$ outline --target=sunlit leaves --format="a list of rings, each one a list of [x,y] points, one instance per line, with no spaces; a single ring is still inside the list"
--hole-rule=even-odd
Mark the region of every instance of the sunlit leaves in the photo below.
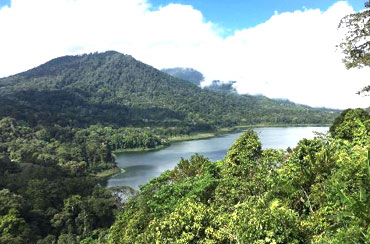
[[[194,156],[189,160],[182,160],[174,171],[168,171],[142,188],[142,192],[129,203],[109,233],[110,243],[286,243],[367,243],[370,239],[369,220],[370,181],[369,134],[361,128],[368,128],[357,125],[358,119],[343,118],[338,120],[335,127],[338,131],[350,131],[350,140],[323,135],[311,140],[302,139],[296,147],[288,152],[272,150],[262,150],[256,134],[250,130],[241,136],[230,149],[224,160],[212,163],[198,155]]]

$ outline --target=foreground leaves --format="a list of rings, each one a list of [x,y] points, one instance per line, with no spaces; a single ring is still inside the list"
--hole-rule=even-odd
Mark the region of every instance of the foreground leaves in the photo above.
[[[286,243],[368,243],[370,239],[370,213],[368,207],[370,203],[370,162],[369,147],[370,130],[369,126],[370,117],[365,111],[349,110],[343,113],[341,118],[331,128],[333,136],[322,135],[311,140],[303,139],[290,153],[271,149],[263,150],[256,134],[252,131],[248,131],[236,141],[223,161],[212,162],[198,155],[193,156],[190,160],[182,160],[175,170],[166,172],[142,188],[140,194],[129,201],[108,234],[108,243]]]

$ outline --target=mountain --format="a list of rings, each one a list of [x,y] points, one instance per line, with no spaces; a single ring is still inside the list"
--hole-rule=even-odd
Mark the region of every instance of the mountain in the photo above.
[[[198,86],[200,86],[201,82],[204,81],[204,77],[203,74],[196,70],[191,68],[185,68],[178,67],[174,68],[167,68],[160,70],[170,75],[183,80],[188,81]]]
[[[180,200],[184,205],[184,209],[193,211],[191,207],[211,204],[210,212],[205,214],[221,228],[219,232],[213,232],[206,223],[200,225],[201,232],[212,238],[220,238],[224,226],[229,224],[217,220],[230,219],[240,215],[239,221],[249,216],[229,211],[241,206],[230,204],[213,205],[212,200],[236,200],[242,202],[246,197],[245,190],[254,196],[268,183],[273,189],[280,190],[288,186],[287,192],[281,192],[281,202],[295,207],[294,211],[302,211],[302,216],[307,216],[309,206],[316,206],[323,188],[334,194],[331,184],[337,190],[338,177],[332,164],[333,160],[338,158],[332,151],[341,146],[344,150],[339,155],[339,166],[348,166],[343,172],[358,169],[358,158],[365,159],[365,154],[356,145],[355,150],[348,150],[348,143],[333,144],[321,143],[326,151],[321,151],[318,143],[309,143],[293,151],[292,161],[280,161],[290,156],[280,151],[267,151],[255,158],[250,151],[260,148],[250,139],[241,141],[252,144],[230,150],[229,155],[236,159],[236,167],[244,167],[244,155],[254,158],[257,171],[252,168],[244,168],[240,171],[221,162],[190,165],[185,161],[180,162],[180,170],[174,171],[178,178],[166,178],[166,174],[174,174],[169,171],[143,188],[143,194],[135,195],[138,205],[123,205],[118,195],[131,189],[107,189],[101,186],[101,178],[120,172],[116,165],[114,151],[136,148],[154,148],[167,144],[167,139],[175,135],[241,124],[272,123],[277,124],[302,123],[327,123],[335,117],[337,110],[316,109],[286,101],[279,101],[260,96],[241,95],[203,90],[197,86],[166,74],[136,60],[130,56],[111,51],[85,55],[60,57],[23,73],[0,79],[0,243],[114,243],[120,243],[121,230],[128,230],[127,243],[136,243],[136,237],[140,238],[141,232],[159,234],[152,219],[160,217],[177,220],[179,216],[196,220],[203,219],[183,214],[169,215]],[[362,136],[363,127],[350,113],[344,120],[344,127],[338,122],[336,131],[352,131],[357,136]],[[330,172],[334,174],[334,181],[328,185],[311,186],[302,181],[316,179],[323,183]],[[254,202],[250,202],[253,210],[256,205],[267,216],[276,216]],[[288,219],[299,214],[277,215],[277,219]],[[311,226],[318,228],[305,220],[293,226]],[[227,233],[247,233],[231,227]],[[325,205],[322,209],[329,209],[328,215],[332,216],[331,205]],[[232,177],[240,172],[251,174],[236,178]],[[137,243],[151,243],[151,239],[141,239]],[[265,215],[255,215],[252,219],[265,219]],[[345,121],[354,118],[355,127]],[[290,203],[283,196],[295,196]],[[167,232],[168,236],[178,237],[175,232]],[[355,164],[347,164],[347,158],[354,160]],[[222,215],[222,209],[226,209],[230,215]],[[201,200],[201,205],[188,200]],[[343,182],[341,190],[351,182]],[[313,231],[304,229],[302,233],[313,233]],[[363,177],[363,171],[354,174]],[[121,217],[116,214],[125,209]],[[274,196],[270,190],[266,196]],[[161,228],[169,229],[161,222]],[[280,170],[279,166],[291,168]],[[156,230],[151,232],[148,224]],[[337,201],[327,199],[330,204]],[[265,226],[279,226],[269,223]],[[354,151],[354,155],[344,154]],[[341,205],[339,209],[349,209]],[[126,223],[134,223],[126,228]],[[278,239],[289,243],[288,239]],[[359,139],[354,143],[362,143]],[[330,222],[324,226],[332,226]],[[217,194],[212,193],[218,188]]]
[[[131,56],[112,51],[101,53],[88,54],[76,56],[66,56],[54,59],[36,68],[0,80],[0,117],[11,117],[27,123],[31,126],[57,124],[61,126],[84,127],[95,124],[122,126],[147,127],[164,127],[189,128],[194,131],[209,130],[217,127],[244,124],[270,123],[279,124],[316,124],[329,123],[336,116],[337,111],[325,109],[317,109],[288,102],[277,101],[261,96],[226,94],[205,90],[160,71],[135,59]]]

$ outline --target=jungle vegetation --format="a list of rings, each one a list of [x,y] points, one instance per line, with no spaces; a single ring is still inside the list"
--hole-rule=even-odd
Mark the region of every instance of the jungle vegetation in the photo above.
[[[83,134],[66,131],[62,128],[35,131],[31,128],[16,124],[14,120],[6,118],[0,121],[1,136],[0,153],[0,243],[53,243],[62,244],[79,243],[83,244],[108,243],[368,243],[370,239],[370,217],[368,207],[370,203],[370,114],[361,109],[350,109],[342,112],[330,128],[330,135],[319,135],[313,140],[302,139],[292,150],[263,150],[256,134],[251,130],[244,133],[232,146],[223,160],[212,162],[199,154],[187,159],[182,159],[174,170],[168,171],[141,187],[140,191],[124,203],[116,193],[117,189],[106,189],[99,186],[98,179],[91,174],[113,162],[109,147],[119,146],[119,141],[113,140],[116,131],[111,128],[94,126],[85,130]]]
[[[288,151],[271,149],[263,150],[255,132],[250,130],[244,133],[229,150],[224,160],[212,162],[200,155],[195,155],[189,159],[182,159],[174,170],[165,172],[140,189],[140,193],[126,203],[107,235],[95,243],[370,243],[370,213],[368,207],[370,203],[370,115],[362,109],[345,110],[330,127],[331,135],[319,135],[313,140],[302,139],[294,149]]]
[[[165,74],[128,56],[113,51],[86,55],[61,57],[28,71],[0,80],[0,244],[11,244],[35,243],[39,244],[158,243],[370,243],[370,117],[367,109],[346,109],[337,118],[338,110],[316,109],[282,100],[272,100],[262,96],[240,95],[203,90],[195,85]],[[256,134],[250,130],[244,133],[229,150],[224,160],[213,162],[198,154],[188,159],[182,159],[174,170],[167,171],[144,186],[128,200],[123,201],[119,194],[125,189],[106,189],[100,186],[96,173],[115,167],[113,150],[141,147],[153,147],[167,143],[166,136],[213,130],[225,126],[262,123],[286,124],[331,123],[330,133],[310,140],[302,139],[295,148],[287,150],[263,150]],[[347,66],[368,66],[368,45],[358,48],[351,39],[347,39],[348,61]],[[368,20],[367,10],[356,15],[350,15],[349,20]]]

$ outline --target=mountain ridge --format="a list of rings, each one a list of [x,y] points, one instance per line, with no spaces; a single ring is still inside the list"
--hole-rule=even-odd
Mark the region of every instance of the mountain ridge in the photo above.
[[[28,106],[33,109],[33,114],[27,113],[23,120],[34,120],[36,124],[41,120],[37,117],[43,117],[45,113],[51,116],[65,117],[63,125],[78,126],[85,126],[96,123],[104,123],[103,119],[98,117],[100,112],[108,120],[108,124],[113,124],[119,126],[166,126],[185,127],[194,126],[198,128],[209,129],[221,126],[231,126],[239,124],[274,123],[314,124],[329,123],[335,117],[330,114],[336,110],[317,109],[299,105],[293,103],[288,106],[283,106],[269,98],[261,98],[249,95],[221,94],[217,92],[205,90],[164,73],[130,56],[113,51],[101,53],[86,54],[75,56],[65,56],[53,59],[35,68],[12,76],[0,79],[0,98],[8,107],[12,107],[12,102],[20,107]],[[0,117],[22,117],[14,113],[11,108],[7,110],[3,108],[0,112]],[[72,118],[69,122],[67,117],[79,117],[79,119]]]

